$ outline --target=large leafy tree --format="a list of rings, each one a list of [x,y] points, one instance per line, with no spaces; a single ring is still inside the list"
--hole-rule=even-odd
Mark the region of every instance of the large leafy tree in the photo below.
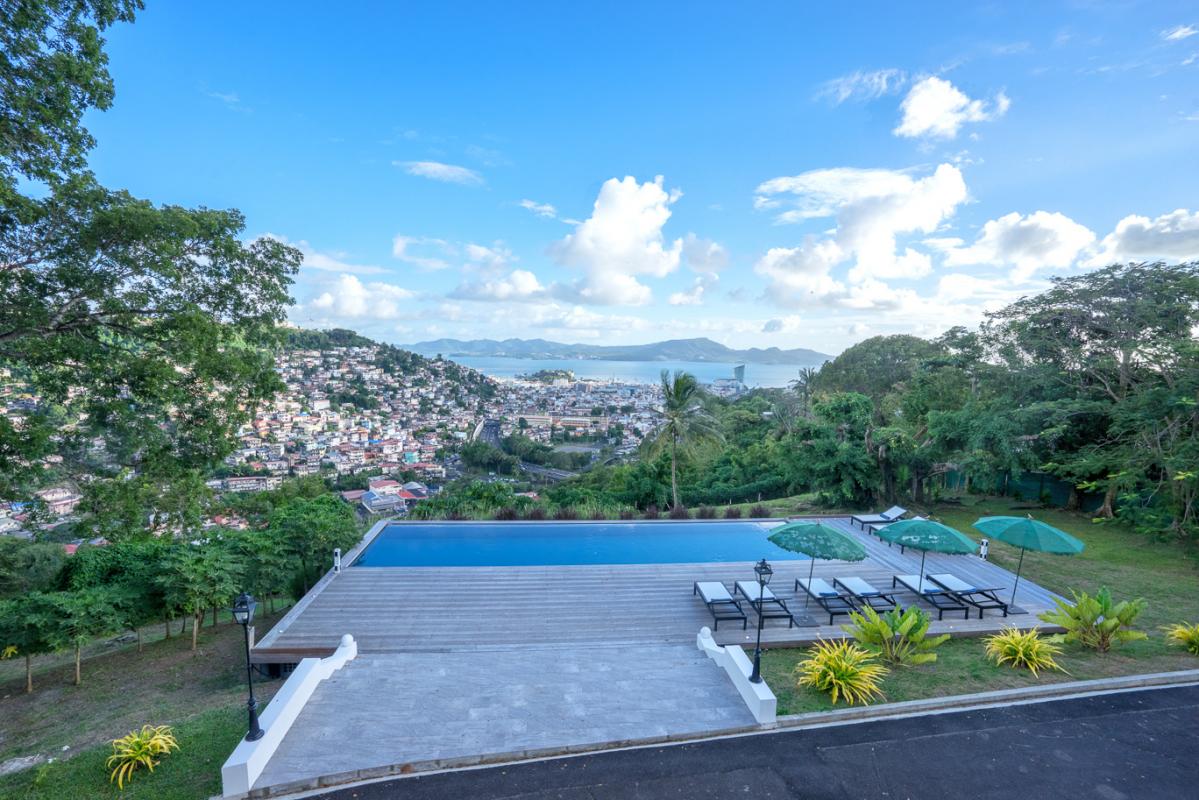
[[[132,21],[138,0],[17,0],[0,5],[0,365],[33,387],[40,404],[20,420],[0,419],[0,497],[20,497],[37,484],[44,457],[54,452],[64,458],[60,472],[100,478],[87,484],[98,500],[88,503],[106,534],[152,529],[164,515],[175,514],[174,529],[187,530],[201,491],[191,477],[229,452],[234,431],[256,405],[279,387],[268,352],[289,302],[288,289],[302,257],[296,250],[270,238],[244,242],[244,219],[235,211],[160,205],[100,186],[85,167],[92,138],[80,124],[84,111],[110,107],[114,93],[101,34],[112,23]],[[120,508],[119,525],[100,511]],[[192,498],[179,497],[181,485],[192,491]]]
[[[1104,492],[1103,516],[1114,516],[1116,498],[1122,491],[1159,501],[1159,488],[1175,502],[1172,526],[1190,525],[1193,518],[1193,472],[1176,459],[1192,446],[1194,423],[1192,379],[1196,365],[1194,333],[1199,326],[1199,262],[1171,265],[1159,263],[1115,265],[1070,278],[1055,279],[1052,289],[991,314],[983,332],[988,344],[1016,379],[1027,386],[1014,405],[1038,411],[1043,426],[1031,434],[1055,446],[1047,456],[1047,468],[1075,483]]]
[[[663,424],[649,443],[648,449],[651,454],[668,453],[670,460],[672,506],[679,507],[678,470],[679,459],[692,453],[701,441],[722,438],[722,433],[716,420],[703,404],[704,394],[696,378],[688,372],[676,371],[672,374],[664,369],[660,377],[661,383]]]

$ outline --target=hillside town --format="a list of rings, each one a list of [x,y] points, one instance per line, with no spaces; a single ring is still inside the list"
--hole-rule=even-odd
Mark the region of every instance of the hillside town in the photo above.
[[[364,516],[398,516],[464,472],[456,451],[463,443],[480,438],[498,447],[502,438],[518,433],[538,443],[565,448],[607,449],[611,458],[627,458],[657,425],[658,386],[582,380],[561,376],[549,381],[535,379],[495,380],[445,359],[427,359],[386,345],[370,344],[315,348],[287,347],[276,356],[275,366],[285,388],[239,431],[238,446],[206,483],[218,495],[277,490],[287,478],[321,475],[333,480],[364,475],[363,488],[345,489],[340,495]],[[30,502],[0,502],[0,533],[31,538],[36,530],[70,521],[83,496],[77,478],[64,475],[59,483],[39,489]],[[37,399],[25,384],[6,373],[0,377],[0,413],[12,424],[37,407]],[[241,521],[217,516],[206,519],[206,526],[236,527]]]

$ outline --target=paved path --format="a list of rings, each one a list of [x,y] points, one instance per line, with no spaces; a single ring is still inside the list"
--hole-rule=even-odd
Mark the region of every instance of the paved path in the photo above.
[[[320,795],[325,800],[439,800],[452,797],[479,800],[644,800],[663,798],[718,800],[735,797],[758,800],[848,798],[947,798],[967,800],[1043,799],[1080,800],[1192,800],[1199,795],[1199,687],[1151,690],[1004,708],[736,738],[431,775],[358,786]]]
[[[407,763],[600,743],[752,726],[756,723],[727,676],[693,645],[662,645],[633,648],[628,646],[508,648],[469,652],[362,654],[319,686],[254,787],[278,787],[309,776],[334,775]]]

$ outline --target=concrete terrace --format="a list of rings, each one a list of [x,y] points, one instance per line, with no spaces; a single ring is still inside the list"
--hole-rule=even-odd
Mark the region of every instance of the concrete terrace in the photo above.
[[[694,580],[752,580],[752,564],[734,563],[507,567],[349,567],[325,577],[253,650],[256,662],[294,663],[304,656],[329,656],[346,632],[356,638],[360,654],[316,688],[250,788],[255,798],[374,777],[618,746],[630,742],[665,742],[758,728],[754,718],[726,672],[696,647],[697,631],[713,623],[702,602],[691,594]],[[828,579],[855,575],[889,589],[892,574],[917,572],[920,554],[900,551],[852,528],[845,518],[831,521],[863,542],[869,558],[857,564],[816,561],[815,574]],[[1012,587],[1012,574],[974,556],[928,556],[927,570],[952,572],[977,585]],[[795,645],[842,634],[839,625],[789,628],[779,620],[770,620],[762,638],[770,646]],[[772,589],[800,615],[804,599],[793,595],[794,578],[807,575],[809,561],[776,561]],[[995,630],[1008,621],[1032,622],[1029,616],[962,619],[961,612],[933,625],[933,630],[972,635]],[[1016,601],[1031,613],[1052,605],[1052,594],[1023,580]],[[718,643],[752,645],[756,620],[751,612],[748,629],[727,622],[717,633]],[[371,534],[346,559],[347,565],[370,542]]]
[[[303,656],[330,654],[344,632],[354,635],[363,654],[485,649],[520,645],[621,643],[626,644],[692,643],[698,630],[712,621],[703,604],[691,594],[694,580],[721,580],[731,589],[735,580],[753,580],[751,563],[494,567],[349,567],[324,582],[255,646],[254,657],[259,662],[289,662]],[[851,526],[847,517],[825,520],[852,534],[867,550],[867,560],[857,563],[816,561],[815,575],[830,581],[837,576],[859,576],[881,589],[890,589],[892,575],[919,571],[919,551],[901,551]],[[976,585],[1012,587],[1013,574],[974,556],[927,555],[926,572],[951,572]],[[842,616],[833,625],[787,628],[785,621],[769,620],[762,641],[774,646],[803,644],[817,639],[841,636]],[[997,630],[1007,622],[1026,622],[1036,618],[1019,614],[1008,620],[991,611],[980,621],[975,612],[967,622],[959,612],[934,623],[931,630],[971,635]],[[776,561],[772,590],[797,610],[803,610],[804,596],[793,594],[794,579],[808,575],[808,561]],[[1052,606],[1053,594],[1029,581],[1021,579],[1016,604],[1033,614]],[[754,617],[751,613],[749,630],[727,622],[715,634],[719,644],[752,642]],[[906,605],[916,601],[915,595],[899,589],[899,600]],[[809,610],[818,618],[820,609],[813,603]]]

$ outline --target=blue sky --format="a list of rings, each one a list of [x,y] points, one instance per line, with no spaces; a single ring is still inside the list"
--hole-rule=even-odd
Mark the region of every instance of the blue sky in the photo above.
[[[856,4],[847,10],[795,3],[618,3],[434,4],[179,3],[150,0],[137,23],[111,31],[109,52],[118,94],[113,109],[87,118],[98,141],[92,164],[103,182],[166,203],[240,208],[250,236],[277,235],[306,251],[290,318],[304,326],[342,325],[397,344],[439,337],[535,338],[617,344],[704,335],[733,346],[810,347],[831,353],[880,332],[933,335],[1046,285],[1046,279],[1113,261],[1199,258],[1199,9],[1192,2]]]

